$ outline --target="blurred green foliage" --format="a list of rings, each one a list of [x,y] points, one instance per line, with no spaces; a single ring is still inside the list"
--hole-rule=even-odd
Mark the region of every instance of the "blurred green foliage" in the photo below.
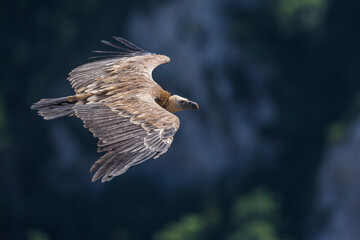
[[[348,125],[349,124],[344,121],[339,121],[332,123],[329,127],[327,134],[327,140],[332,143],[336,143],[344,139],[345,135],[347,131]]]
[[[45,233],[38,230],[29,230],[27,234],[27,240],[51,240],[51,238]]]
[[[328,3],[328,0],[279,0],[277,1],[273,1],[275,7],[275,11],[276,17],[282,30],[286,33],[293,33],[299,31],[306,31],[313,30],[320,26],[324,21],[326,11]]]
[[[280,240],[278,231],[279,225],[279,202],[269,190],[261,189],[257,189],[251,193],[251,194],[239,197],[234,204],[233,210],[232,223],[238,228],[232,232],[227,240]]]
[[[279,209],[279,204],[276,200],[272,193],[267,190],[262,189],[258,189],[249,195],[243,196],[238,198],[233,209],[234,214],[233,218],[233,222],[238,223],[262,220],[266,219],[273,222],[275,216]]]
[[[167,225],[161,230],[156,233],[153,239],[156,240],[197,240],[214,239],[214,236],[221,236],[221,239],[234,240],[274,240],[285,239],[280,237],[279,210],[279,201],[270,191],[262,188],[258,188],[251,193],[238,197],[229,211],[225,214],[228,218],[221,218],[216,221],[212,221],[208,218],[208,214],[189,214],[182,217],[176,222]],[[224,208],[221,212],[227,212]]]
[[[265,222],[260,221],[256,221],[249,224],[245,224],[238,230],[231,234],[230,235],[227,239],[230,240],[278,240],[281,238],[278,238],[275,228],[271,223],[264,221]]]
[[[184,216],[177,222],[170,224],[162,230],[155,234],[154,240],[195,240],[202,239],[202,236],[205,230],[207,225],[207,221],[203,216],[194,214],[190,214]]]
[[[351,100],[351,104],[346,110],[342,118],[329,124],[329,125],[326,132],[326,140],[330,143],[338,143],[344,140],[347,136],[349,132],[349,128],[354,120],[355,119],[359,119],[360,105],[360,94],[356,94]]]

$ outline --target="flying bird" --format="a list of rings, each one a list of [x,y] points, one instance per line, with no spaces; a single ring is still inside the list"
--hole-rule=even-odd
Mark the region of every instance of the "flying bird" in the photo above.
[[[48,120],[66,116],[74,116],[80,118],[88,129],[92,132],[94,137],[98,138],[98,152],[107,152],[92,165],[90,172],[96,171],[92,178],[93,182],[101,178],[101,182],[110,181],[114,177],[124,173],[131,167],[152,158],[156,159],[168,150],[179,127],[180,121],[173,113],[186,109],[199,109],[198,104],[178,95],[171,95],[152,79],[152,72],[157,66],[171,62],[169,57],[148,52],[121,37],[114,37],[115,42],[103,41],[101,42],[117,50],[111,51],[93,51],[102,54],[93,61],[80,66],[71,71],[68,78],[75,94],[71,96],[57,98],[43,99],[32,105],[31,109],[36,109],[43,118]]]

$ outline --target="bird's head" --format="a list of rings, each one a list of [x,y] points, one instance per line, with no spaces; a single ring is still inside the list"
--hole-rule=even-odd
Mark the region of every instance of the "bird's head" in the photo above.
[[[187,99],[177,95],[173,95],[169,97],[168,104],[166,108],[169,111],[173,113],[176,112],[187,109],[193,109],[198,110],[199,108],[198,104],[196,102],[190,101]]]

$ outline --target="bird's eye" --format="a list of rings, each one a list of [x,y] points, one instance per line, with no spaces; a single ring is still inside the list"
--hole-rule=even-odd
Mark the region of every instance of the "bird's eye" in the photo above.
[[[179,102],[184,103],[186,103],[182,100]]]

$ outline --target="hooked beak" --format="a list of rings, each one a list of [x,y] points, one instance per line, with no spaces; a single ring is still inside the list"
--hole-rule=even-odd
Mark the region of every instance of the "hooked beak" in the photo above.
[[[189,101],[189,105],[190,105],[192,109],[199,110],[199,107],[197,103],[192,101]]]

